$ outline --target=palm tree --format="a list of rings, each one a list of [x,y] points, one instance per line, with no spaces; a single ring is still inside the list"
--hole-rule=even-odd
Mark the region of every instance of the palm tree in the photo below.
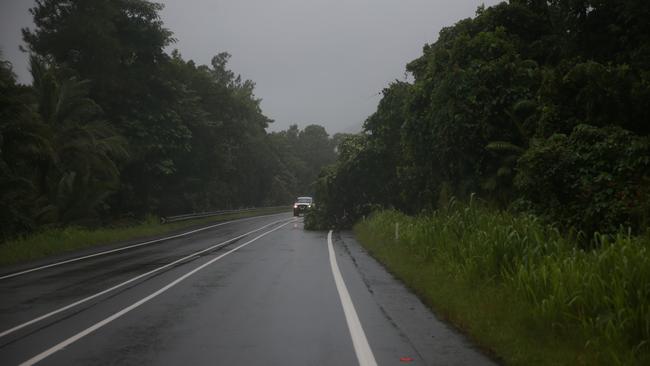
[[[36,109],[51,146],[52,154],[46,158],[40,159],[37,165],[38,177],[36,184],[39,192],[39,203],[40,209],[37,215],[38,221],[47,223],[58,222],[66,223],[83,221],[97,216],[96,210],[119,185],[119,171],[116,161],[128,158],[125,139],[117,134],[108,123],[100,118],[102,110],[88,95],[89,80],[80,80],[75,77],[63,77],[64,72],[49,64],[41,58],[31,56],[30,61],[31,71],[34,81],[33,85],[37,100]]]
[[[484,190],[489,192],[502,203],[508,203],[513,193],[513,182],[515,174],[515,169],[517,162],[521,156],[528,148],[531,142],[529,130],[527,127],[533,120],[537,106],[535,102],[528,100],[522,100],[513,105],[512,110],[506,111],[517,137],[511,141],[492,141],[487,144],[485,148],[498,156],[498,163],[490,174],[483,181],[481,185]]]

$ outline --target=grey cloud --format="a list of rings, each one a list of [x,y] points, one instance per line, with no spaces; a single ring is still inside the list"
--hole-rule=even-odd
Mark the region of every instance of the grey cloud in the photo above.
[[[285,129],[291,123],[305,124],[316,123],[324,125],[330,133],[358,131],[364,119],[375,110],[382,89],[392,80],[404,78],[404,65],[419,56],[423,45],[434,42],[440,29],[461,19],[473,16],[477,7],[484,2],[487,7],[500,1],[456,0],[172,0],[166,0],[161,16],[168,28],[173,31],[178,42],[170,48],[178,48],[185,58],[192,59],[199,63],[209,63],[212,56],[219,52],[226,51],[232,54],[230,69],[257,83],[256,95],[263,99],[262,107],[265,114],[276,121],[270,130]],[[32,24],[27,10],[33,2],[22,0],[2,0],[0,15],[1,33],[0,43],[4,56],[12,62],[21,81],[28,82],[29,78],[26,69],[26,56],[17,50],[20,41],[20,28]]]

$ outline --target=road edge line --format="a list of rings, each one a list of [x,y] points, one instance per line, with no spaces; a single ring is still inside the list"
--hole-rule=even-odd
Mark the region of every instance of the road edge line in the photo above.
[[[220,226],[232,223],[252,220],[258,218],[273,216],[278,215],[283,213],[278,213],[276,214],[263,215],[238,219],[222,222],[212,225],[170,236],[134,244],[121,247],[105,251],[79,257],[69,259],[16,272],[15,272],[0,276],[0,280],[3,280],[15,277],[45,269],[50,268],[91,258],[135,248],[142,246],[161,242],[185,236]]]
[[[329,258],[332,272],[341,303],[343,309],[355,352],[360,366],[378,366],[371,349],[355,308],[348,291],[337,263],[336,256],[333,248],[332,239],[332,230],[329,230],[327,237]]]
[[[278,220],[260,227],[256,229],[232,238],[209,247],[198,251],[167,264],[136,276],[111,287],[52,311],[15,326],[0,333],[0,338],[4,337],[21,329],[41,321],[94,299],[143,278],[167,268],[172,267],[177,264],[202,254],[209,251],[214,250],[227,245],[232,242],[240,239],[258,231],[287,220]]]
[[[20,366],[30,366],[40,361],[61,350],[124,315],[163,293],[190,276],[213,263],[226,256],[281,228],[296,220],[291,220],[250,240],[207,262],[185,274],[144,298],[126,307],[110,316],[61,342],[31,358],[21,363]]]

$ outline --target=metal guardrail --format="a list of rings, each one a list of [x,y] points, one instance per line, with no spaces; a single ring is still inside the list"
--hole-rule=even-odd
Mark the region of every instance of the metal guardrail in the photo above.
[[[239,209],[225,210],[205,212],[193,213],[165,217],[161,217],[161,222],[162,224],[180,221],[182,221],[200,218],[215,216],[232,213],[239,213],[248,212],[256,210],[266,210],[279,209],[284,208],[288,209],[292,206],[271,206],[269,207],[256,207]]]

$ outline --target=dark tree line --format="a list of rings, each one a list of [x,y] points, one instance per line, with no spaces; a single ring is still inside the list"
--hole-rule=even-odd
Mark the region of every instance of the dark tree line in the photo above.
[[[639,231],[648,227],[650,215],[650,3],[644,0],[513,0],[488,8],[479,7],[476,17],[463,20],[441,31],[436,42],[424,47],[422,56],[406,65],[414,79],[412,83],[395,81],[385,89],[377,111],[365,121],[364,132],[342,142],[338,162],[321,175],[318,191],[321,202],[319,214],[322,222],[348,224],[377,207],[393,207],[412,213],[436,208],[447,203],[450,197],[468,198],[473,192],[494,205],[527,209],[554,222],[586,232],[617,230],[620,226]]]
[[[295,125],[285,131],[269,134],[265,130],[272,121],[263,114],[252,81],[243,79],[228,68],[229,55],[225,52],[214,56],[210,65],[199,65],[183,59],[176,50],[170,55],[163,50],[175,41],[159,19],[161,5],[142,0],[38,0],[31,10],[36,28],[23,30],[33,78],[32,85],[18,85],[9,63],[2,61],[0,68],[0,205],[1,235],[5,238],[49,225],[85,224],[94,225],[139,217],[151,213],[167,215],[194,211],[264,205],[289,204],[296,195],[308,193],[321,167],[335,161],[334,141],[320,125],[310,125],[300,131]]]

